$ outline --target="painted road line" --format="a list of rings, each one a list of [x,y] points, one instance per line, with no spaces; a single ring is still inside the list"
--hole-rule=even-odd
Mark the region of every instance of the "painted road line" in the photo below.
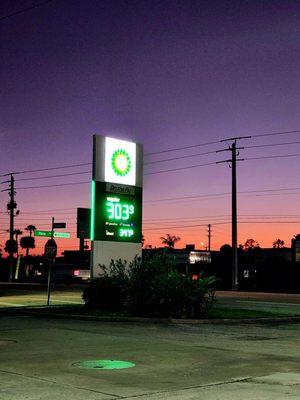
[[[65,303],[80,304],[84,304],[83,301],[81,302],[78,301],[78,302],[70,300],[62,300],[50,298],[51,302],[60,302]],[[43,301],[47,300],[46,296],[45,298],[33,298],[30,300],[42,301]],[[27,299],[29,300],[31,299]]]
[[[264,304],[268,305],[269,304],[285,306],[300,306],[300,303],[292,303],[276,302],[264,301],[256,300],[258,301],[252,300],[237,300],[234,302],[241,303],[245,303],[260,304]]]
[[[23,306],[23,304],[19,304],[7,302],[0,301],[0,305],[9,306],[14,306],[18,307]]]

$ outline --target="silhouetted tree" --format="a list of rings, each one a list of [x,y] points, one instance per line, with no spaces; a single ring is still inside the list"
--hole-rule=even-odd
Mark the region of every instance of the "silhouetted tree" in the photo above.
[[[23,232],[19,229],[15,229],[13,233],[14,233],[15,237],[15,239],[17,246],[17,254],[18,252],[18,238],[21,234],[22,235]]]
[[[220,247],[220,252],[222,253],[226,253],[226,254],[230,253],[231,255],[232,248],[229,244],[225,244]]]
[[[243,244],[243,248],[246,252],[247,251],[260,248],[259,243],[253,239],[247,239],[244,245]]]
[[[275,240],[272,245],[273,245],[273,248],[283,248],[285,243],[284,241],[278,238],[278,239]]]
[[[31,237],[33,232],[37,229],[36,228],[34,225],[29,225],[24,229],[29,232],[29,236]]]
[[[29,254],[29,249],[34,249],[35,247],[35,238],[31,236],[25,236],[20,239],[20,247],[21,245],[22,249],[26,249],[26,258]]]
[[[9,254],[10,254],[11,248],[13,253],[17,253],[18,248],[16,240],[12,239],[14,240],[10,241],[12,240],[8,240],[6,241],[4,250]]]
[[[160,238],[162,242],[162,244],[164,244],[169,248],[174,248],[175,243],[179,241],[181,237],[169,234],[166,234],[166,236]]]

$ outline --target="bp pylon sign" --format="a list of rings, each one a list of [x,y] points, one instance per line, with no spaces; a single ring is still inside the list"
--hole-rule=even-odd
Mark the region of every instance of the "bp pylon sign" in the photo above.
[[[92,260],[93,277],[101,274],[101,265],[108,265],[112,259],[122,259],[130,261],[137,255],[141,255],[142,219],[142,146],[136,143],[103,136],[95,135],[93,142],[93,174],[91,194],[91,232],[90,236],[93,243]]]

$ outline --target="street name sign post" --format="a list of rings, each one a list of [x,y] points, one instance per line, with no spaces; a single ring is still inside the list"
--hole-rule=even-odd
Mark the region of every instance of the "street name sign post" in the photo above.
[[[46,242],[44,250],[44,254],[47,259],[49,262],[48,276],[47,295],[47,306],[51,305],[50,304],[50,296],[51,276],[51,270],[55,262],[55,260],[57,253],[57,245],[54,239],[52,238]]]

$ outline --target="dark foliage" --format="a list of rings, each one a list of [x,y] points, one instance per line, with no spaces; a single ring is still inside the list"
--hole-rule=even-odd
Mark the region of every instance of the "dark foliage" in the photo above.
[[[135,316],[154,317],[197,318],[202,316],[212,304],[216,282],[214,277],[200,278],[195,281],[189,273],[182,274],[177,271],[173,257],[163,251],[162,253],[154,255],[143,260],[136,259],[128,265],[120,260],[112,263],[109,269],[105,268],[103,276],[93,281],[84,291],[83,298],[88,307],[103,310],[123,311]]]

